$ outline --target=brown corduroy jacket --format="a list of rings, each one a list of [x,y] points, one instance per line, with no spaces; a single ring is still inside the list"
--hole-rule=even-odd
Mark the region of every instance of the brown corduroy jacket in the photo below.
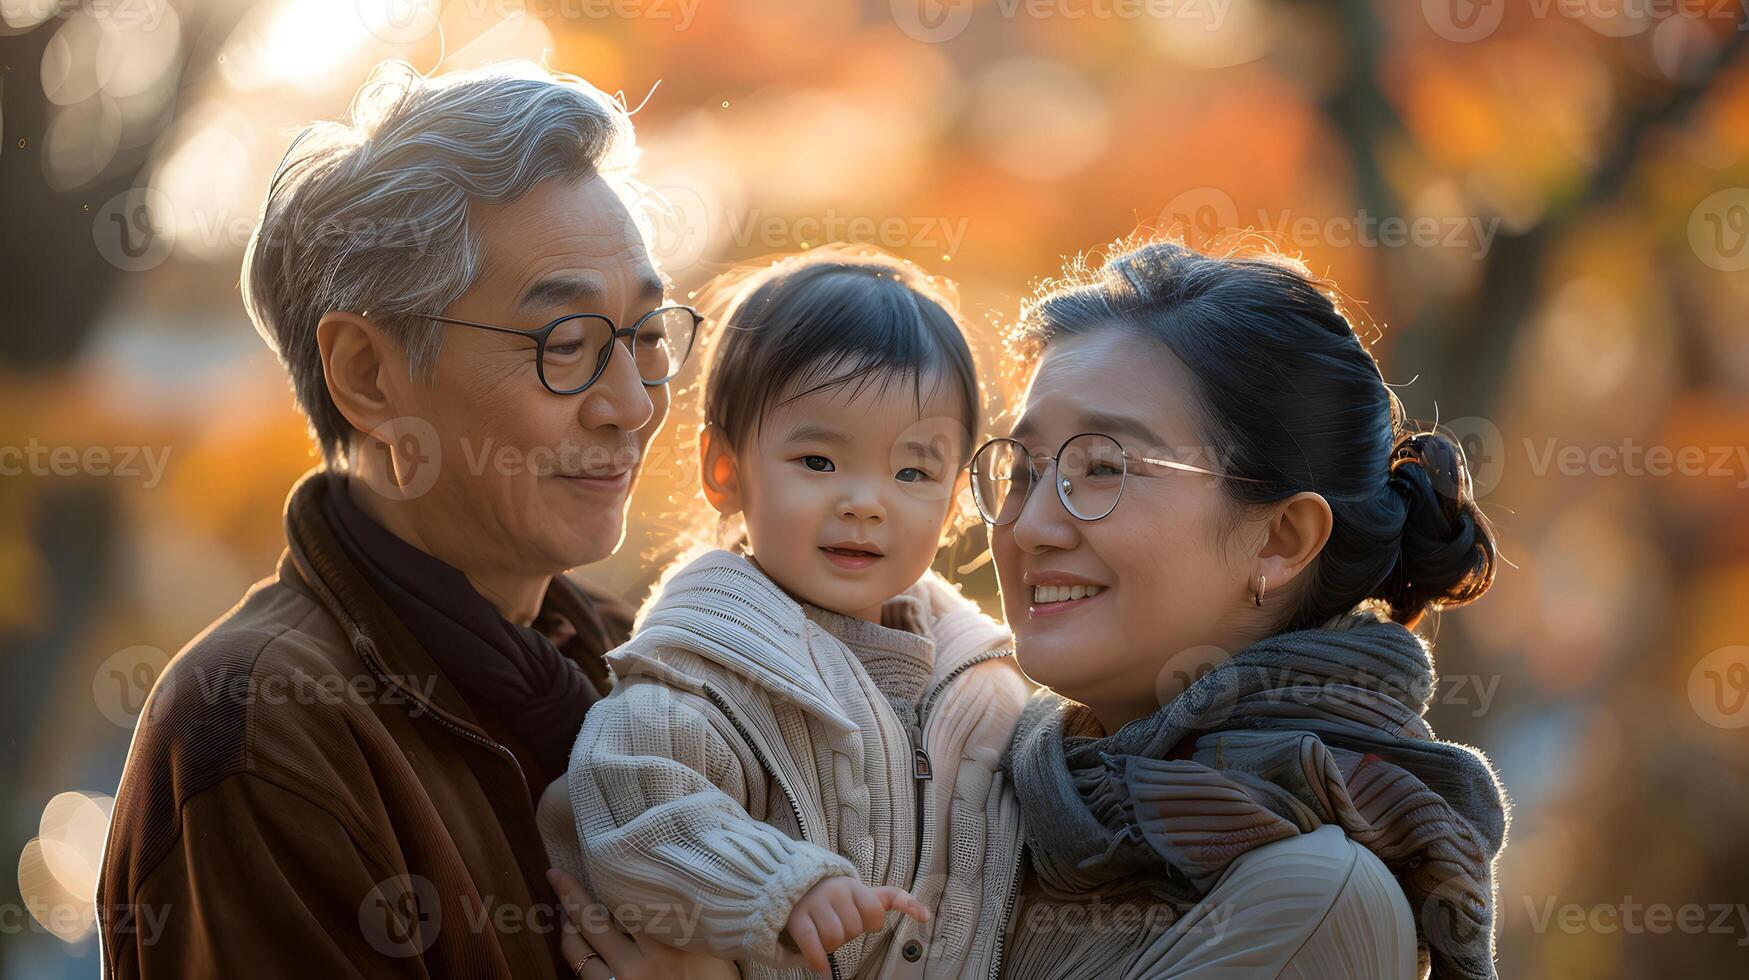
[[[562,914],[543,878],[547,862],[527,781],[514,753],[491,737],[457,690],[367,585],[323,521],[319,498],[339,481],[317,472],[294,488],[285,512],[288,548],[273,576],[171,660],[143,709],[117,796],[96,894],[104,976],[122,978],[320,977],[547,978],[565,975],[557,938]],[[579,637],[562,648],[604,692],[611,682],[601,654],[627,639],[633,611],[626,604],[559,577],[545,601],[577,625]]]

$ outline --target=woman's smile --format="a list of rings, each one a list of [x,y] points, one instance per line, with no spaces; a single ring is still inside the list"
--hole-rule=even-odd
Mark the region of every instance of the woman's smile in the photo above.
[[[1083,608],[1105,594],[1108,590],[1097,587],[1073,586],[1046,586],[1034,588],[1031,602],[1028,608],[1028,616],[1034,619],[1064,615]]]
[[[1036,572],[1025,575],[1024,587],[1030,590],[1029,618],[1035,618],[1063,615],[1082,608],[1108,591],[1110,587],[1073,574],[1061,572]]]

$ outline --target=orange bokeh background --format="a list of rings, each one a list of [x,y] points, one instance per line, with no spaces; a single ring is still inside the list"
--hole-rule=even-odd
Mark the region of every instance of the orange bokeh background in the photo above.
[[[1235,229],[1302,257],[1350,297],[1361,329],[1412,414],[1460,435],[1507,562],[1486,598],[1433,624],[1444,689],[1429,715],[1437,731],[1490,753],[1517,807],[1499,878],[1500,969],[1504,977],[1726,976],[1740,973],[1749,934],[1749,544],[1749,54],[1740,4],[1661,0],[1049,0],[600,0],[135,0],[57,8],[46,0],[0,0],[0,465],[43,455],[0,481],[0,631],[10,681],[0,717],[7,759],[0,800],[20,874],[0,889],[0,976],[95,977],[89,902],[104,817],[124,760],[141,682],[273,566],[285,491],[316,459],[282,370],[242,313],[238,265],[271,171],[300,124],[337,115],[376,62],[393,56],[429,72],[525,57],[582,76],[636,108],[642,179],[664,203],[651,244],[684,296],[741,260],[845,240],[879,246],[955,282],[998,409],[1013,395],[1000,381],[999,339],[1024,297],[1077,252],[1150,228],[1206,243]],[[587,574],[636,600],[677,532],[676,507],[693,493],[685,397],[632,504],[627,546]],[[1627,921],[1648,905],[1705,907],[1706,929],[1656,928]],[[143,200],[158,237],[143,244],[124,231]],[[988,565],[961,575],[972,595],[994,598]],[[976,531],[943,564],[975,565]],[[118,460],[127,447],[143,450],[130,476]]]

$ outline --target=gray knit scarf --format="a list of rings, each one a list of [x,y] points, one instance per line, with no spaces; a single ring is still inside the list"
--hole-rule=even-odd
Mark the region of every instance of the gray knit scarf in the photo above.
[[[1493,863],[1502,845],[1508,820],[1504,795],[1485,757],[1471,748],[1437,740],[1422,718],[1436,683],[1429,651],[1412,631],[1375,615],[1355,613],[1334,627],[1283,633],[1248,647],[1207,673],[1162,709],[1101,739],[1090,711],[1047,690],[1035,695],[1021,717],[1006,762],[1024,813],[1027,844],[1042,884],[1065,893],[1087,894],[1118,883],[1140,887],[1184,912],[1207,893],[1233,858],[1253,848],[1331,823],[1377,855],[1397,878],[1415,911],[1423,970],[1435,979],[1493,980]]]

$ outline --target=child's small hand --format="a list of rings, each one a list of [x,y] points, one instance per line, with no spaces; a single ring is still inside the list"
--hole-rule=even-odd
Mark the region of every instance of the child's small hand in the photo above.
[[[810,968],[822,974],[829,973],[830,965],[826,956],[858,936],[882,929],[887,912],[898,910],[922,923],[929,920],[929,912],[919,900],[904,890],[892,886],[870,887],[848,876],[839,875],[821,880],[808,891],[792,910],[785,931],[804,956]]]

